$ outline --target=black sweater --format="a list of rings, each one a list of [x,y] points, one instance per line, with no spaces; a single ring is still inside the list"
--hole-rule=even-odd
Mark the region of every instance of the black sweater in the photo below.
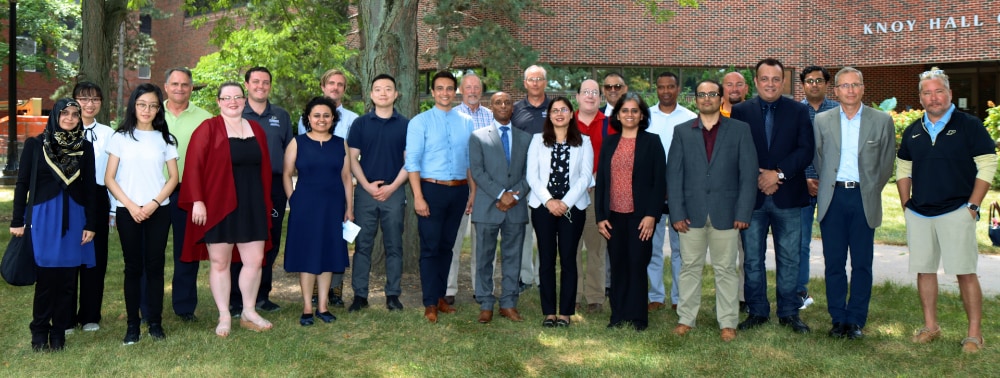
[[[95,176],[95,157],[92,144],[88,141],[84,141],[81,148],[84,152],[80,162],[80,177],[64,188],[61,180],[45,161],[41,137],[27,138],[20,160],[18,176],[15,187],[13,202],[13,214],[10,227],[19,227],[24,226],[26,205],[32,171],[36,163],[34,159],[36,151],[38,153],[36,187],[33,200],[36,205],[56,197],[61,191],[65,191],[74,200],[85,208],[86,221],[85,230],[94,231],[101,213],[95,200],[97,193],[97,186]]]

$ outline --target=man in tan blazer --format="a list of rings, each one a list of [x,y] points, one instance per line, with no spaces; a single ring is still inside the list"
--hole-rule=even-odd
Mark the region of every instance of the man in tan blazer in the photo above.
[[[818,217],[822,234],[828,309],[834,325],[828,334],[832,337],[862,338],[871,295],[874,231],[882,221],[881,192],[892,174],[895,149],[894,123],[888,113],[863,105],[864,86],[862,73],[855,68],[845,67],[835,75],[835,91],[841,106],[816,115],[814,126],[814,135],[816,142],[816,153],[813,164],[819,174]],[[848,253],[851,261],[850,298],[848,299],[848,279],[845,269]]]

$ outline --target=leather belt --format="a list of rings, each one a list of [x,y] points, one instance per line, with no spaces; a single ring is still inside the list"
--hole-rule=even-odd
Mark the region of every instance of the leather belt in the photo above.
[[[428,178],[422,178],[421,181],[452,187],[458,186],[467,185],[468,181],[467,179],[457,180],[439,180]]]
[[[854,189],[859,187],[859,182],[855,181],[836,181],[835,184],[836,187],[840,187],[850,189]]]

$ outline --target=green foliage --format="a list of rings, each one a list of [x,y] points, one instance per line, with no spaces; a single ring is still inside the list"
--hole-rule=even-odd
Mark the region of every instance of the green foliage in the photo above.
[[[74,76],[76,72],[73,63],[60,59],[65,53],[78,50],[80,35],[80,6],[71,0],[22,0],[17,2],[17,35],[27,37],[36,43],[36,54],[32,55],[18,53],[17,60],[19,71],[25,67],[32,67],[49,78],[65,79]],[[7,59],[9,48],[6,42],[0,45],[0,53],[4,58],[0,63],[0,70],[8,63]],[[0,14],[5,20],[9,20],[9,4],[4,4],[1,8]],[[6,37],[8,23],[0,24],[0,30]],[[72,25],[72,29],[66,27]]]
[[[634,0],[634,2],[644,7],[646,14],[654,18],[657,23],[665,23],[671,20],[676,14],[672,9],[661,8],[661,3],[665,3],[664,1],[656,0]],[[682,7],[694,8],[698,8],[699,5],[697,0],[676,0],[677,4]]]
[[[897,104],[897,99],[894,97],[887,99],[879,104],[872,103],[872,107],[888,113],[892,111],[896,108]]]
[[[321,95],[319,77],[330,68],[338,68],[342,70],[348,58],[355,53],[345,47],[344,36],[349,26],[346,18],[348,1],[298,0],[272,1],[255,0],[244,2],[225,0],[206,5],[199,5],[189,0],[186,10],[193,13],[229,10],[204,15],[195,22],[201,24],[210,17],[217,20],[210,42],[219,48],[218,52],[203,56],[193,70],[196,84],[207,86],[192,96],[193,101],[211,112],[218,111],[214,96],[219,85],[227,81],[244,82],[243,74],[247,69],[257,66],[267,67],[272,72],[272,89],[269,100],[287,109],[294,118],[299,116],[300,108],[312,97]],[[358,93],[356,80],[348,73],[348,93]],[[353,104],[344,104],[353,109]]]
[[[987,129],[994,140],[1000,140],[1000,107],[992,102],[994,101],[988,101],[987,116],[984,121],[984,125]]]

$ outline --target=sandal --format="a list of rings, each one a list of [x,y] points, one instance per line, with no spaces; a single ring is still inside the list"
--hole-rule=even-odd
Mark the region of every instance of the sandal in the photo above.
[[[254,321],[248,320],[246,315],[244,313],[240,320],[240,327],[256,332],[263,332],[271,329],[274,326],[268,321],[257,315],[258,320]]]
[[[229,335],[231,327],[231,317],[220,317],[219,322],[215,330],[215,334],[221,338],[225,338]]]
[[[934,330],[929,329],[925,327],[920,329],[913,337],[912,340],[914,343],[918,343],[922,344],[930,342],[941,336],[941,327],[939,326]]]
[[[983,348],[984,340],[982,337],[966,337],[961,341],[962,351],[966,353],[977,353]]]

